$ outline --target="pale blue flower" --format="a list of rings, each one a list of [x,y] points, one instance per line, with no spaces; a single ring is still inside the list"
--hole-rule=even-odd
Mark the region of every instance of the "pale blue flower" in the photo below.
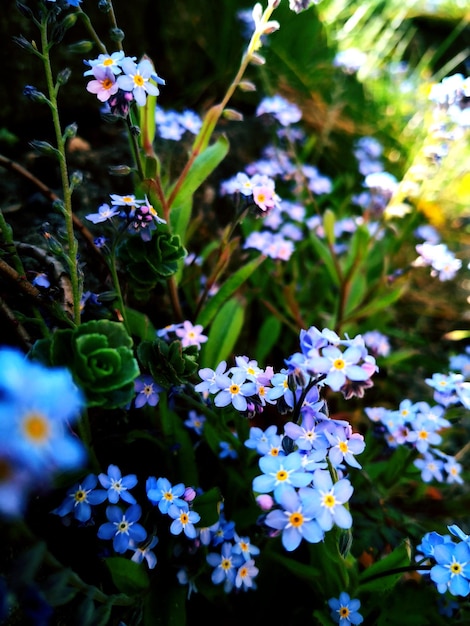
[[[141,516],[141,507],[137,504],[132,504],[124,513],[119,506],[111,505],[106,508],[106,515],[109,521],[101,525],[98,530],[98,538],[108,540],[113,538],[113,547],[116,553],[123,553],[129,548],[131,540],[137,543],[144,541],[147,536],[147,531],[138,522]]]
[[[121,499],[130,504],[135,504],[136,502],[134,496],[127,491],[137,485],[137,476],[134,474],[130,474],[122,477],[119,467],[112,464],[108,466],[108,474],[100,473],[98,477],[100,483],[107,491],[107,496],[110,503],[115,504]]]
[[[361,604],[358,599],[351,599],[349,595],[345,592],[341,592],[339,598],[332,598],[327,602],[331,610],[331,616],[334,621],[339,623],[339,626],[344,626],[357,625],[363,623],[363,617],[358,611]]]

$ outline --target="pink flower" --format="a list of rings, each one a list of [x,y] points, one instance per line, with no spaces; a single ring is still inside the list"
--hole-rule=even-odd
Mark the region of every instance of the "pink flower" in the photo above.
[[[103,68],[96,65],[92,70],[93,76],[96,78],[88,83],[86,88],[88,92],[96,94],[99,101],[105,102],[118,91],[118,87],[115,76],[110,68]]]
[[[269,187],[265,185],[262,185],[253,187],[253,199],[257,206],[263,211],[267,211],[273,209],[276,203],[274,190]]]

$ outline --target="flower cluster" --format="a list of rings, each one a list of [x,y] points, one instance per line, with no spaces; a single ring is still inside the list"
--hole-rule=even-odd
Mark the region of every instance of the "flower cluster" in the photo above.
[[[276,374],[271,366],[265,369],[260,368],[255,360],[251,360],[246,356],[235,357],[236,365],[227,370],[227,364],[224,360],[213,370],[209,368],[203,368],[198,372],[203,381],[195,386],[195,391],[214,393],[214,406],[223,407],[231,405],[239,411],[248,413],[261,412],[266,403],[276,404],[281,412],[291,411],[299,404],[301,412],[311,402],[317,402],[319,395],[318,388],[328,385],[333,391],[341,391],[346,398],[357,396],[362,397],[364,390],[373,385],[371,377],[378,369],[374,357],[368,354],[363,338],[359,335],[353,339],[341,339],[335,332],[328,329],[320,330],[313,326],[300,332],[300,342],[301,352],[295,353],[285,360],[286,367]]]
[[[144,106],[148,95],[157,96],[159,92],[158,84],[162,85],[166,82],[158,76],[151,61],[146,57],[136,64],[135,57],[127,57],[122,50],[111,54],[101,54],[95,59],[84,61],[91,68],[84,73],[85,76],[93,76],[92,80],[88,82],[86,89],[91,93],[95,94],[100,102],[107,102],[112,113],[123,116],[127,114],[130,103],[134,100],[140,106]]]
[[[418,256],[413,263],[413,267],[431,267],[431,276],[437,276],[440,281],[445,281],[453,279],[462,265],[462,261],[456,257],[448,248],[445,244],[441,243],[434,244],[427,242],[415,245]]]
[[[89,214],[85,217],[94,224],[98,224],[110,220],[114,217],[118,217],[122,220],[123,226],[133,233],[139,233],[143,241],[149,241],[152,236],[152,232],[156,229],[158,224],[166,224],[165,220],[159,217],[156,211],[147,198],[143,199],[137,199],[134,194],[123,195],[110,194],[111,204],[105,203],[100,206],[97,213]]]
[[[438,446],[442,443],[442,432],[450,427],[451,423],[445,416],[445,408],[440,405],[431,406],[424,401],[414,403],[408,399],[404,399],[397,409],[393,410],[382,407],[366,408],[365,411],[369,418],[376,423],[380,423],[385,431],[385,439],[390,447],[395,447],[399,445],[406,445],[418,452],[420,457],[414,460],[414,464],[421,472],[421,476],[424,482],[435,480],[448,483],[463,482],[460,475],[462,468],[453,456],[445,454]]]
[[[1,348],[0,353],[0,467],[0,514],[10,516],[17,516],[23,514],[29,494],[48,488],[56,473],[80,469],[86,462],[85,447],[70,429],[78,419],[85,406],[84,397],[75,384],[69,371],[64,368],[48,368],[26,359],[17,349]]]

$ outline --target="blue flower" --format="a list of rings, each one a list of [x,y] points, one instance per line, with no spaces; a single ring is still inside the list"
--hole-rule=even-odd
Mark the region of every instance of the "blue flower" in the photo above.
[[[453,596],[467,596],[470,591],[470,548],[466,542],[461,542],[457,544],[450,542],[435,545],[433,557],[437,564],[431,569],[430,574],[431,578],[436,585],[439,592],[444,593],[448,589]]]
[[[194,525],[200,520],[200,516],[197,512],[190,510],[188,506],[184,508],[179,507],[174,504],[171,504],[168,510],[169,516],[173,518],[170,528],[170,532],[174,535],[179,535],[182,531],[189,539],[194,539],[197,535],[197,531]]]
[[[349,595],[345,592],[341,592],[339,598],[331,598],[328,602],[330,608],[332,609],[331,616],[333,620],[339,623],[339,626],[344,626],[357,625],[363,623],[363,616],[357,611],[360,607],[360,601],[357,599],[351,599]]]
[[[159,93],[159,89],[155,83],[164,84],[164,80],[157,76],[151,62],[147,59],[144,59],[137,64],[131,58],[126,58],[121,63],[121,67],[124,73],[123,75],[119,75],[117,79],[117,83],[120,89],[128,92],[132,92],[134,98],[139,106],[144,106],[146,102],[147,94],[157,96]]]
[[[211,579],[214,584],[219,584],[224,582],[224,588],[226,592],[229,592],[234,585],[237,573],[237,569],[244,563],[243,557],[241,555],[233,553],[233,547],[231,543],[225,541],[222,545],[220,554],[216,553],[209,553],[206,558],[207,561],[214,569],[211,575]]]
[[[108,465],[108,474],[101,473],[98,477],[99,481],[104,488],[107,489],[107,496],[110,503],[115,504],[121,499],[130,504],[135,504],[136,501],[133,495],[127,491],[137,485],[137,479],[136,475],[132,474],[122,477],[120,469],[115,465]]]
[[[137,523],[141,516],[141,507],[137,504],[132,504],[124,513],[119,506],[111,505],[106,508],[106,516],[109,521],[101,525],[98,530],[98,538],[108,540],[113,538],[113,548],[118,553],[124,553],[130,546],[131,540],[137,543],[144,541],[147,536],[147,532],[141,525]]]
[[[62,517],[73,512],[74,518],[81,522],[86,522],[91,519],[92,511],[92,505],[100,504],[106,500],[107,494],[105,490],[95,490],[97,483],[97,476],[90,474],[80,483],[75,484],[72,488],[67,491],[66,497],[62,504],[52,512]]]
[[[17,459],[37,477],[36,472],[46,470],[47,474],[42,474],[42,479],[47,479],[53,471],[58,469],[69,470],[79,468],[84,464],[86,457],[85,450],[80,440],[71,433],[70,425],[77,420],[84,405],[84,397],[75,384],[69,371],[64,368],[47,368],[40,364],[28,360],[17,350],[3,347],[0,351],[0,441],[8,443],[9,454]]]
[[[148,477],[146,484],[147,498],[155,505],[157,505],[161,513],[167,514],[169,509],[170,505],[174,504],[179,508],[183,508],[187,507],[187,503],[180,497],[184,496],[185,490],[185,485],[182,483],[172,486],[170,482],[167,478],[161,477],[157,479],[154,477]]]
[[[135,407],[140,408],[147,404],[150,406],[156,406],[159,401],[159,393],[164,389],[156,383],[150,375],[143,375],[134,380],[134,387],[137,394],[135,401]]]
[[[153,536],[150,541],[137,547],[134,547],[134,543],[135,542],[131,541],[129,546],[134,552],[133,557],[132,555],[131,560],[137,563],[141,563],[145,560],[149,568],[150,569],[154,569],[157,563],[157,558],[155,554],[152,550],[158,543],[158,538],[155,536]]]
[[[223,375],[216,377],[216,383],[221,389],[214,399],[214,404],[218,407],[224,407],[230,404],[237,410],[242,412],[247,410],[247,401],[245,397],[256,394],[256,385],[252,382],[246,382],[246,377],[245,373],[239,371],[234,373],[231,377],[227,375]]]
[[[97,224],[105,221],[119,214],[120,210],[115,207],[110,207],[110,205],[105,203],[98,208],[98,213],[85,215],[85,217],[94,224]]]
[[[304,471],[302,464],[302,457],[298,450],[286,456],[273,456],[267,455],[260,458],[259,463],[259,467],[263,471],[263,475],[255,477],[252,484],[253,491],[260,493],[265,493],[274,492],[274,497],[277,502],[283,489],[290,485],[297,487],[305,487],[311,483],[312,479],[312,475]]]

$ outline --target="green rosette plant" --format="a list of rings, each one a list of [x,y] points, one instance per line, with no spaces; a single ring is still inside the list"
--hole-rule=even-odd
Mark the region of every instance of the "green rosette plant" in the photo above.
[[[144,241],[139,237],[130,237],[123,241],[118,249],[118,258],[125,268],[129,278],[129,286],[138,300],[148,299],[149,291],[159,283],[164,282],[170,277],[177,272],[179,261],[187,255],[186,250],[181,244],[181,238],[177,235],[173,235],[165,231],[156,231],[150,241]]]
[[[149,370],[154,380],[160,385],[165,388],[190,382],[193,375],[197,372],[198,366],[197,362],[199,351],[198,347],[194,345],[183,347],[181,341],[175,340],[168,343],[158,337],[153,341],[144,341],[138,347],[137,352],[140,363]]]
[[[88,322],[75,329],[58,330],[49,338],[37,341],[31,351],[31,356],[49,366],[64,366],[69,368],[76,384],[84,391],[88,407],[103,407],[110,409],[126,406],[134,397],[134,380],[141,373],[133,352],[133,341],[122,323],[102,319]]]

